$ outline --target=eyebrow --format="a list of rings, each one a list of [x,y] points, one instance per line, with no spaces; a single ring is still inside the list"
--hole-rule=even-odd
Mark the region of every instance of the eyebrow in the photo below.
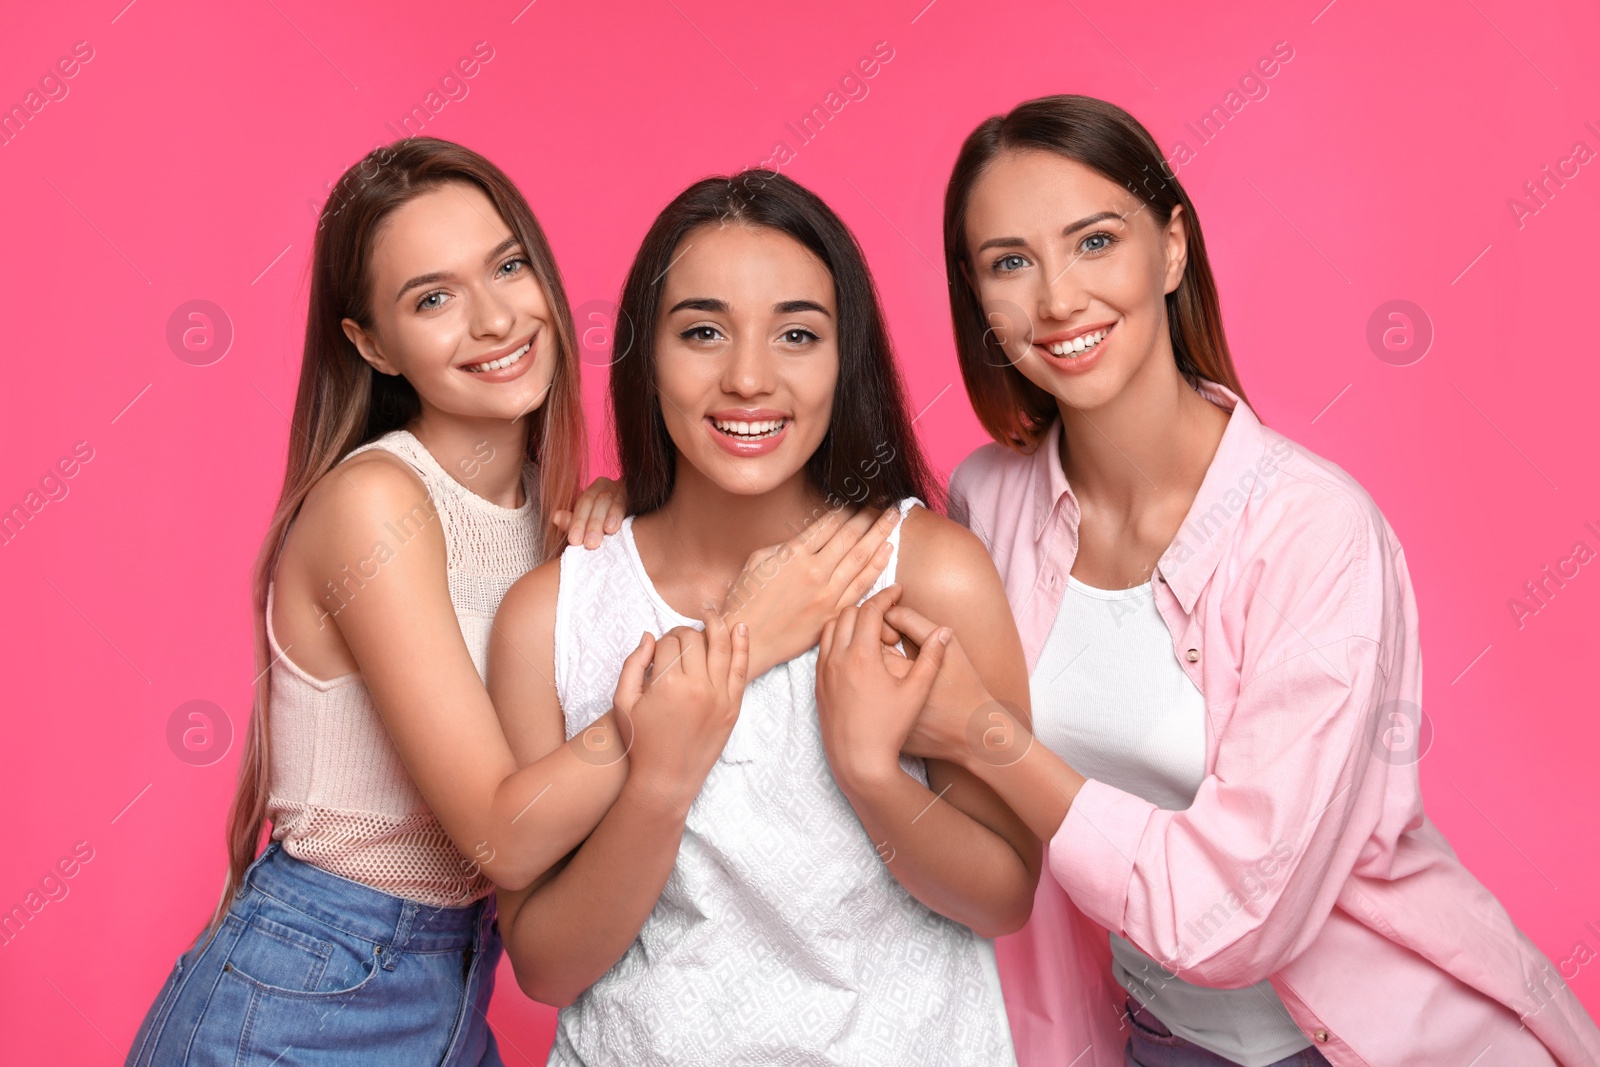
[[[689,298],[680,301],[667,311],[669,315],[682,310],[695,310],[726,314],[730,309],[728,303],[718,298]],[[814,301],[803,299],[798,299],[776,303],[773,307],[774,312],[780,314],[790,314],[805,311],[815,311],[831,318],[831,313],[824,307]]]
[[[413,289],[449,279],[453,276],[447,272],[433,272],[413,277],[400,287],[395,298],[397,302]],[[504,240],[486,255],[484,261],[486,266],[511,249],[518,246],[521,241],[513,234]]]
[[[1065,227],[1062,232],[1063,237],[1069,235],[1083,228],[1106,220],[1123,218],[1122,214],[1114,211],[1103,211],[1085,217]],[[982,243],[975,251],[980,252],[992,247],[1022,247],[1028,243],[1023,239],[1016,237],[1002,237],[991,239]]]

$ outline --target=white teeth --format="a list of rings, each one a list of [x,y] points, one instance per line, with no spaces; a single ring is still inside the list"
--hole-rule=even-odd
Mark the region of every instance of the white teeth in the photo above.
[[[532,340],[515,351],[505,356],[495,360],[466,366],[462,369],[475,373],[482,373],[506,368],[518,362],[531,348]]]
[[[1109,328],[1078,337],[1070,341],[1051,344],[1047,346],[1049,351],[1056,356],[1075,355],[1094,347],[1107,336]]]
[[[719,419],[713,419],[714,424],[718,430],[726,434],[757,439],[773,436],[786,425],[788,419],[778,419],[747,421]]]

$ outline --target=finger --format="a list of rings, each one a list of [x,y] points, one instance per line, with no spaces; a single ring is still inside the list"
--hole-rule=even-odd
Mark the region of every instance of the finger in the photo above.
[[[843,523],[831,536],[825,545],[819,546],[818,555],[835,565],[872,530],[879,515],[866,508],[860,508]]]
[[[705,633],[707,645],[706,668],[709,678],[714,682],[721,682],[726,678],[731,657],[731,635],[728,621],[714,608],[708,608],[701,614],[706,626]]]
[[[926,643],[929,638],[940,626],[901,602],[885,611],[886,622],[894,627],[904,635],[920,646]]]
[[[914,661],[891,646],[885,645],[882,648],[882,656],[884,664],[891,676],[897,679],[904,679],[911,671]]]
[[[572,511],[565,509],[560,509],[553,512],[550,519],[551,523],[557,528],[564,531],[569,528],[572,516]]]
[[[730,657],[728,667],[728,690],[731,697],[737,698],[741,696],[748,679],[749,657],[749,628],[745,623],[739,622],[733,627],[730,637]]]
[[[824,662],[830,657],[835,634],[836,619],[829,619],[824,624],[819,644],[819,662]]]
[[[652,675],[651,682],[659,681],[663,675],[677,664],[683,652],[681,639],[676,630],[671,630],[656,640],[652,664]]]
[[[652,634],[644,632],[636,649],[624,661],[615,692],[614,705],[625,713],[630,711],[644,689],[646,672],[655,650],[656,640]]]
[[[585,491],[573,505],[571,521],[567,528],[569,545],[585,544],[589,512],[592,508],[592,498],[589,491]]]
[[[880,617],[877,621],[880,628],[883,624],[883,616],[898,603],[904,591],[904,587],[899,583],[892,583],[874,595],[864,603],[863,607],[873,607]]]
[[[857,620],[851,635],[852,643],[859,643],[864,646],[869,642],[881,648],[880,636],[883,624],[882,607],[881,598],[887,590],[866,601],[857,610]]]
[[[588,499],[587,504],[587,511],[583,533],[583,543],[589,547],[598,547],[605,534],[609,532],[606,528],[615,499],[615,483],[609,479],[597,478],[585,495]]]
[[[684,627],[681,639],[682,651],[679,667],[685,674],[697,679],[706,677],[707,668],[706,662],[707,654],[705,635],[693,627]]]
[[[928,642],[921,644],[921,650],[905,680],[906,684],[925,702],[943,664],[945,653],[953,634],[949,627],[939,627]]]
[[[871,557],[855,571],[854,576],[849,578],[835,604],[835,608],[859,601],[870,589],[887,567],[893,556],[893,546],[886,542],[879,545]],[[834,577],[836,581],[842,576],[849,574],[854,565],[849,557],[835,569]]]
[[[849,505],[840,505],[829,509],[824,515],[801,530],[790,542],[793,548],[814,552],[818,551],[827,545],[836,532],[855,514],[857,509]]]
[[[889,622],[885,621],[881,629],[881,633],[880,637],[883,644],[891,648],[902,640],[903,636],[900,632],[893,627]]]
[[[887,508],[877,515],[855,543],[849,546],[843,558],[847,561],[852,561],[858,568],[869,564],[900,522],[902,517],[898,508]],[[836,536],[834,540],[839,541],[840,537]]]
[[[622,522],[626,514],[626,493],[622,483],[617,482],[607,510],[604,526],[605,532],[614,533],[620,530]]]
[[[849,647],[852,642],[860,610],[853,605],[842,609],[835,619],[834,642],[842,650]]]

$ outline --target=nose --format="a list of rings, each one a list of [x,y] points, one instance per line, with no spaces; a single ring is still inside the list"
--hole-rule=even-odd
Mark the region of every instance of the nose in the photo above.
[[[1040,288],[1037,297],[1037,312],[1040,319],[1058,322],[1066,321],[1074,313],[1087,305],[1087,294],[1075,277],[1074,260],[1070,257],[1061,262],[1051,261],[1038,276]]]
[[[513,329],[516,319],[516,311],[507,294],[499,291],[492,285],[480,285],[471,294],[470,327],[475,337],[505,337]]]
[[[771,392],[775,386],[774,356],[760,335],[747,333],[727,348],[727,355],[723,370],[721,385],[726,393],[746,398],[763,395]]]

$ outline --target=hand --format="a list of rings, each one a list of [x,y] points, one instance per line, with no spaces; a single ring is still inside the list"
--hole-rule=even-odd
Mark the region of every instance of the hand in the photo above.
[[[626,493],[622,482],[598,476],[580,495],[572,510],[557,510],[549,517],[552,524],[568,533],[568,545],[582,544],[589,549],[599,548],[604,534],[617,532],[626,513]]]
[[[965,765],[973,756],[989,762],[1009,762],[1004,749],[1027,733],[1026,725],[1017,720],[1016,711],[995,701],[957,639],[951,634],[945,647],[942,667],[917,718],[907,733],[903,752]],[[880,637],[887,669],[898,676],[907,669],[894,661],[908,662],[890,646],[901,637],[919,646],[940,632],[950,632],[899,602],[901,586],[892,585],[873,598],[883,600],[884,620]]]
[[[869,509],[835,508],[786,542],[756,551],[749,557],[722,607],[729,620],[743,620],[751,627],[751,676],[758,676],[778,664],[798,656],[818,642],[824,624],[845,607],[856,604],[886,567],[893,551],[887,540],[899,519],[899,510],[890,507],[875,517]]]
[[[819,719],[824,747],[836,779],[848,794],[857,786],[876,782],[899,772],[898,758],[938,676],[951,633],[948,628],[934,628],[902,677],[890,669],[888,656],[900,656],[883,644],[883,605],[893,601],[889,588],[859,607],[848,606],[822,628],[816,687]]]
[[[658,640],[645,633],[637,649],[625,660],[614,698],[618,724],[630,757],[629,778],[654,787],[682,811],[688,808],[720,754],[737,719],[748,674],[749,635],[744,624],[731,625],[712,609],[704,612],[705,632],[686,626],[674,627]]]

